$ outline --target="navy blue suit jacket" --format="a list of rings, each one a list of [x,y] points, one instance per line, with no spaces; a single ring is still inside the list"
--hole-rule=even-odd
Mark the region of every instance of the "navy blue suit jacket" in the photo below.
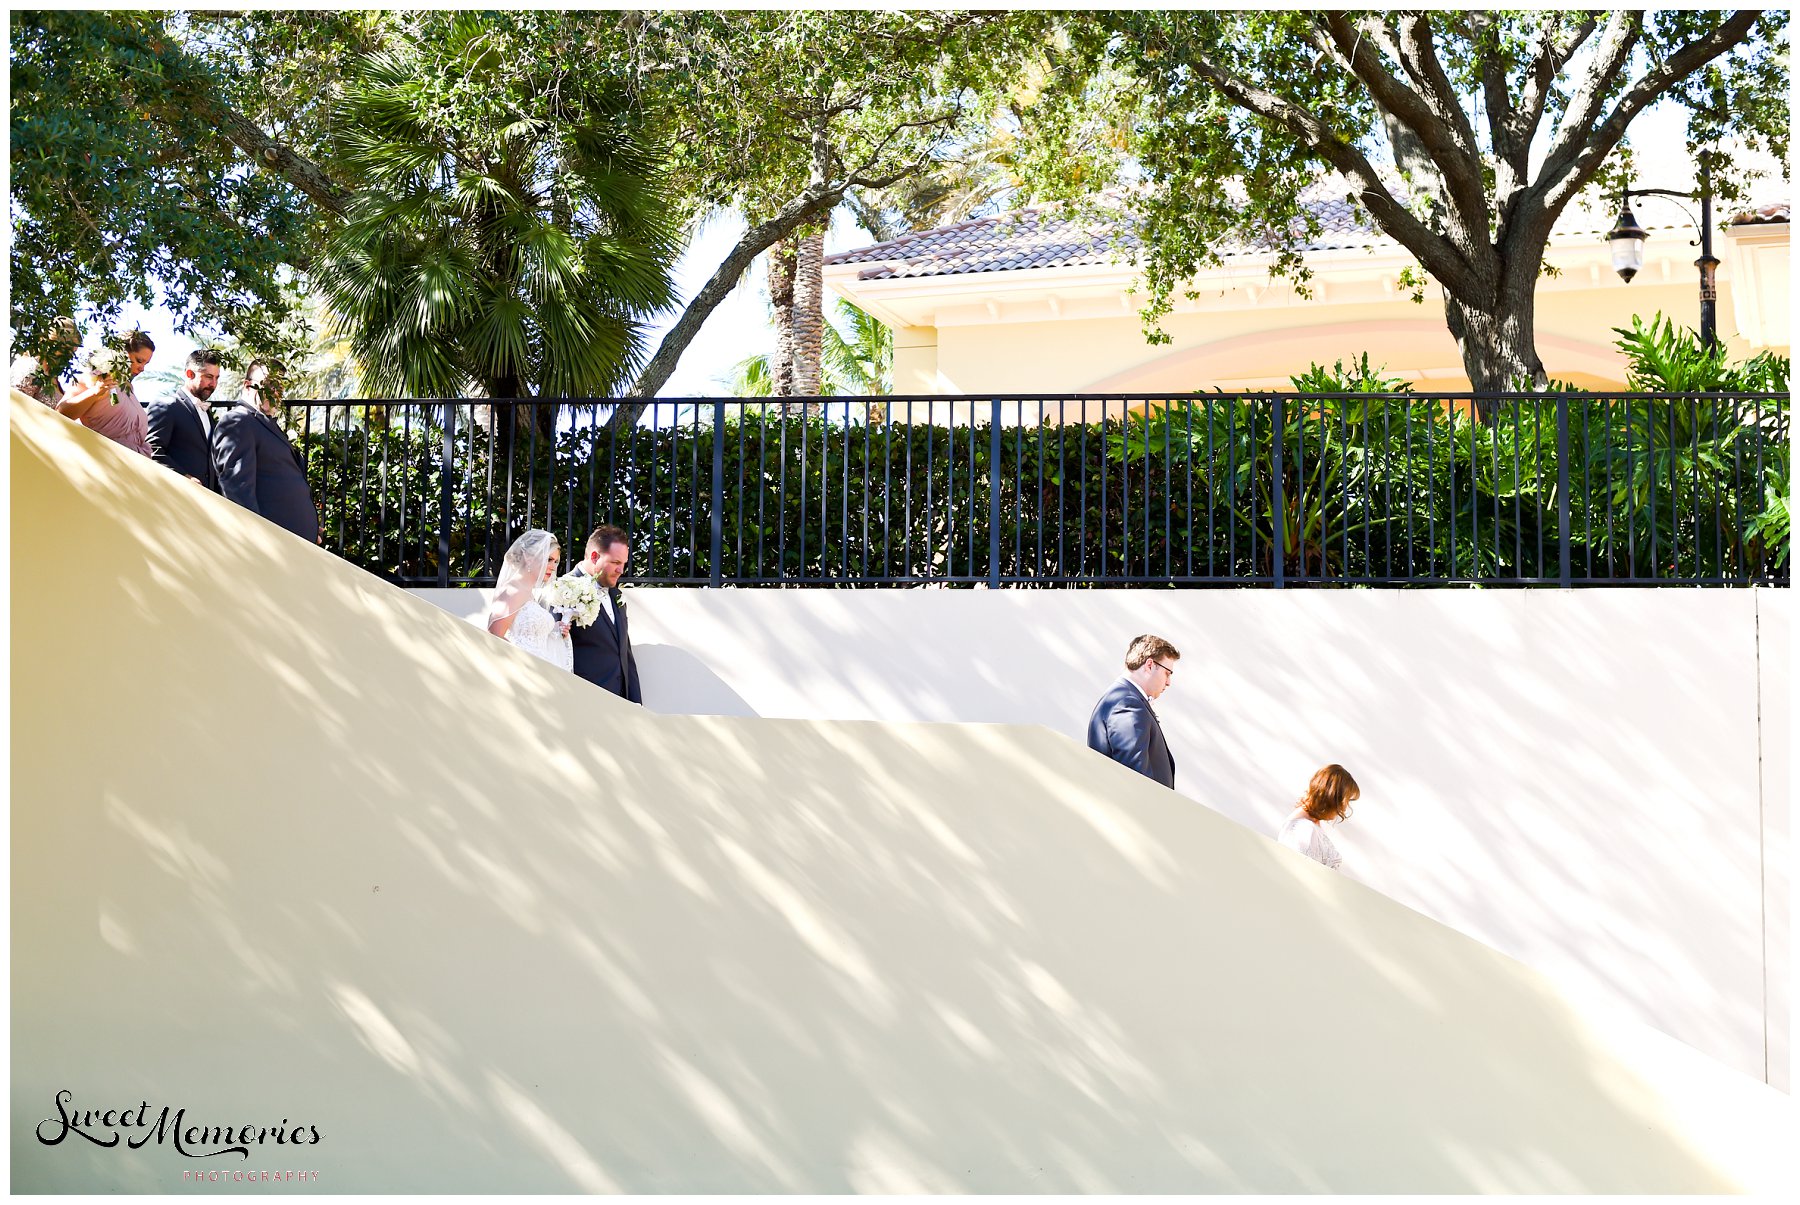
[[[154,460],[176,471],[199,480],[210,490],[219,493],[219,484],[213,462],[210,435],[194,407],[194,402],[184,389],[178,388],[173,399],[155,403],[148,407],[148,439]]]
[[[570,628],[575,675],[639,705],[642,701],[638,670],[631,649],[627,608],[623,605],[619,589],[615,587],[608,592],[617,621],[610,620],[604,607],[590,626]]]
[[[1088,743],[1091,748],[1172,789],[1175,778],[1175,763],[1157,718],[1143,693],[1130,680],[1120,679],[1100,699],[1091,716],[1088,728]]]
[[[224,496],[308,541],[316,541],[319,531],[318,516],[298,453],[277,424],[248,403],[234,406],[215,421],[212,448],[219,485]]]

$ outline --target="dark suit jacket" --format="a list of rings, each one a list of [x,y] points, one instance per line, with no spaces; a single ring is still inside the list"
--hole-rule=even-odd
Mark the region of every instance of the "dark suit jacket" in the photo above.
[[[575,626],[570,629],[575,674],[600,687],[636,703],[642,703],[638,670],[632,652],[629,633],[629,618],[617,587],[608,592],[617,620],[616,626],[603,607],[591,626],[585,627]]]
[[[310,542],[318,537],[318,515],[305,477],[302,459],[277,424],[248,403],[233,407],[215,421],[212,448],[219,486],[224,496]]]
[[[219,484],[213,463],[210,435],[194,408],[195,402],[184,388],[178,388],[173,399],[152,404],[148,409],[148,439],[154,459],[180,473],[200,480],[208,489],[219,492]]]
[[[1088,743],[1091,748],[1172,789],[1175,778],[1175,763],[1156,717],[1143,693],[1130,680],[1120,679],[1102,697],[1093,711],[1088,728]]]

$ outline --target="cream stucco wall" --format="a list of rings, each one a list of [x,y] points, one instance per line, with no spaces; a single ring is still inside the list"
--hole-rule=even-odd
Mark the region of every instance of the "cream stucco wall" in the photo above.
[[[1368,351],[1372,365],[1398,370],[1417,390],[1465,391],[1470,387],[1457,349],[1445,325],[1441,299],[1344,302],[1307,301],[1282,288],[1251,308],[1208,309],[1206,299],[1163,320],[1170,344],[1150,346],[1135,312],[1109,317],[945,325],[938,331],[937,368],[941,392],[978,395],[990,392],[1181,392],[1214,388],[1286,388],[1313,363],[1350,362]],[[1691,280],[1658,283],[1640,278],[1628,287],[1614,278],[1610,289],[1540,292],[1536,346],[1549,374],[1585,388],[1616,389],[1624,385],[1624,361],[1613,345],[1615,327],[1629,327],[1633,314],[1663,312],[1691,325],[1697,304]],[[1719,329],[1738,356],[1754,350],[1736,334],[1736,317],[1727,291],[1719,303]]]
[[[938,378],[937,345],[938,334],[936,328],[903,326],[893,331],[893,355],[892,370],[893,392],[900,395],[913,394],[934,394],[943,392]]]
[[[1793,1102],[1661,1035],[1569,996],[1529,969],[1037,728],[654,716],[616,701],[29,403],[12,410],[13,572],[11,1187],[16,1191],[187,1191],[184,1171],[317,1171],[311,1191],[1760,1191],[1792,1193]],[[184,1110],[188,1125],[317,1126],[321,1141],[296,1147],[249,1138],[250,1156],[184,1157],[167,1141],[105,1149],[41,1124],[64,1091],[75,1109]],[[78,623],[45,622],[45,580],[107,601]]]
[[[1090,706],[1113,675],[1131,634],[1156,630],[1185,652],[1180,675],[1159,709],[1180,766],[1178,791],[1269,837],[1314,769],[1336,759],[1363,783],[1366,798],[1338,838],[1350,875],[1754,1076],[1789,1086],[1786,819],[1788,591],[812,591],[636,589],[632,615],[651,708],[666,711],[841,719],[1039,723],[1081,742]],[[474,591],[423,592],[450,608],[470,608]]]

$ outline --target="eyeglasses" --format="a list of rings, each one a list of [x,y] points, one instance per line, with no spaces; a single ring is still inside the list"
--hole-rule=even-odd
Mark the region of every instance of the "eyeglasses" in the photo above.
[[[1151,663],[1164,671],[1172,682],[1174,671],[1169,667],[1158,661],[1152,659]]]

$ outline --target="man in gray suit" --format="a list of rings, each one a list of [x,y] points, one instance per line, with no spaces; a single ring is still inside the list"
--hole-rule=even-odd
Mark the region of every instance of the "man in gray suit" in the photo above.
[[[1132,639],[1125,658],[1126,673],[1105,692],[1093,711],[1088,728],[1089,747],[1172,789],[1175,777],[1175,763],[1151,703],[1170,685],[1179,653],[1168,641],[1147,633]]]
[[[310,492],[301,458],[271,416],[281,393],[275,378],[281,365],[254,360],[246,371],[241,402],[217,420],[211,449],[219,486],[224,496],[303,538],[317,543],[319,539],[319,516]]]

